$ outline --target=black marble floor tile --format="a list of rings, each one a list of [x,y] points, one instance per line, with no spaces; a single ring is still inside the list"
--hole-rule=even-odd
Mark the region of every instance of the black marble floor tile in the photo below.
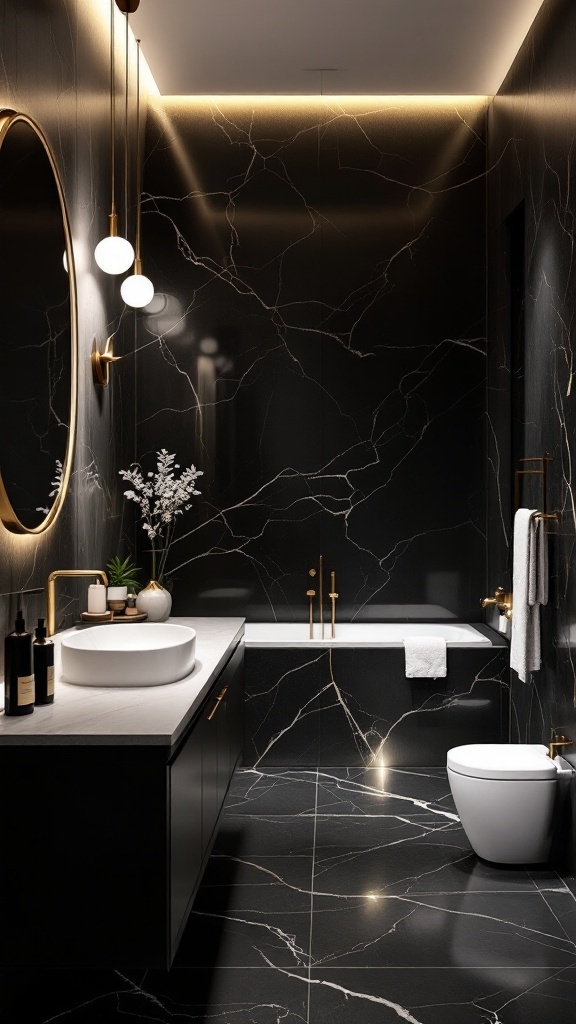
[[[562,890],[556,889],[541,890],[542,897],[546,904],[557,919],[568,939],[576,943],[576,898],[572,892],[567,888]]]
[[[216,899],[211,907],[208,903],[193,909],[174,962],[174,967],[229,967],[258,968],[265,967],[300,968],[309,966],[310,909],[305,910],[285,893],[266,894],[265,900],[260,892],[244,893],[246,906],[220,907]]]
[[[48,1021],[64,1021],[68,1024],[117,1024],[128,1021],[162,1024],[214,1024],[215,1020],[223,1024],[279,1024],[300,1024],[307,1020],[307,972],[291,971],[292,976],[267,968],[254,970],[234,969],[173,969],[169,972],[109,972],[105,979],[97,972],[42,972],[35,985],[4,984],[0,998],[0,1013],[3,1024],[44,1024]]]
[[[412,895],[404,897],[383,897],[368,891],[363,899],[357,898],[315,896],[312,938],[312,953],[315,966],[415,967],[459,967],[469,969],[495,967],[566,967],[576,962],[576,946],[538,892],[511,893],[507,892],[446,895]]]
[[[176,966],[207,967],[213,965],[230,967],[307,966],[309,961],[312,859],[303,857],[270,858],[260,857],[250,860],[237,860],[224,856],[211,858],[180,945],[175,962]]]
[[[236,813],[232,809],[223,816],[213,850],[213,856],[227,855],[241,857],[247,857],[254,854],[266,856],[302,856],[311,858],[313,853],[315,823],[313,815],[307,816],[260,814]]]
[[[246,812],[250,814],[299,815],[314,814],[316,798],[316,780],[317,774],[315,769],[290,769],[272,768],[264,770],[239,768],[231,783],[225,806],[225,812],[230,811],[236,814]]]
[[[537,866],[531,865],[526,868],[537,889],[544,891],[556,890],[559,891],[571,891],[576,899],[576,890],[574,887],[574,879],[565,878],[560,875],[553,865],[549,866],[545,864]],[[498,866],[495,870],[499,870]]]
[[[186,969],[172,969],[169,974],[157,977],[153,974],[146,980],[151,997],[170,1012],[164,1017],[155,1017],[150,1010],[148,1020],[153,1019],[172,1024],[183,1021],[195,1024],[286,1024],[304,1024],[308,1019],[307,1011],[308,995],[307,970],[278,971],[268,968],[245,969],[217,967],[211,971],[201,971]]]
[[[315,891],[362,895],[368,892],[391,895],[428,892],[465,893],[476,891],[535,891],[535,885],[528,872],[521,867],[505,867],[499,870],[479,859],[472,851],[461,826],[433,813],[428,812],[414,815],[351,816],[317,816],[315,855]]]
[[[313,971],[310,980],[310,1024],[397,1024],[400,1020],[415,1024],[544,1024],[545,1020],[558,1024],[573,1024],[576,1004],[576,969],[571,967],[558,970],[535,968],[455,970],[350,969]]]
[[[59,1020],[72,1024],[116,1024],[127,1019],[164,1024],[385,1024],[399,1020],[427,1024],[570,1024],[576,1020],[576,884],[546,865],[525,868],[497,866],[478,859],[471,851],[454,810],[443,769],[329,769],[317,772],[273,769],[262,772],[241,769],[234,778],[218,837],[171,972],[4,972],[0,977],[0,1024],[43,1024]]]
[[[121,972],[109,971],[72,971],[68,970],[52,971],[38,970],[32,975],[30,971],[12,970],[2,972],[0,978],[0,1019],[3,1024],[42,1024],[46,1021],[63,1019],[74,1024],[103,1024],[120,1018],[115,1016],[119,1001],[126,997],[127,1002],[134,986]]]
[[[248,889],[259,889],[263,891],[284,891],[288,894],[310,894],[312,873],[312,856],[270,856],[254,853],[242,857],[230,856],[226,854],[211,856],[196,898],[196,903],[203,902],[205,894],[210,900],[215,890],[219,890],[230,904],[235,905],[239,898],[243,900],[243,892]]]
[[[348,768],[344,769],[323,769],[319,770],[317,812],[327,814],[367,814],[394,813],[403,810],[406,814],[433,806],[449,820],[458,820],[447,780],[445,771],[437,769]]]

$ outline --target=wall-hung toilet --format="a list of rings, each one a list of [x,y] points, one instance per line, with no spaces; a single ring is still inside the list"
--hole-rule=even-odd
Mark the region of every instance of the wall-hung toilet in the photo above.
[[[480,857],[493,862],[505,864],[542,863],[549,858],[557,784],[557,767],[543,744],[472,744],[453,748],[447,754],[448,778],[458,814],[471,846]]]

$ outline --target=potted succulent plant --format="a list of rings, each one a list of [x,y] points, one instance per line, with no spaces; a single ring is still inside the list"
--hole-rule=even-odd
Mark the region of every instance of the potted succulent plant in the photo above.
[[[128,590],[138,589],[140,585],[138,579],[139,568],[133,562],[131,556],[127,556],[122,562],[119,556],[114,556],[107,564],[109,584],[107,590],[107,597],[108,607],[114,611],[121,611],[125,606]]]

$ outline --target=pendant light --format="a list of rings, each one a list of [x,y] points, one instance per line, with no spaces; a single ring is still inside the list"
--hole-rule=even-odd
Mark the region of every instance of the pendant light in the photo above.
[[[136,140],[136,151],[137,169],[136,176],[137,184],[136,253],[134,263],[133,274],[125,279],[121,287],[121,295],[126,304],[135,308],[142,308],[150,303],[154,295],[154,287],[150,279],[142,274],[141,247],[141,153],[140,110],[140,40],[137,40],[137,73]]]
[[[114,0],[110,0],[110,37],[111,41],[110,60],[111,73],[110,78],[111,172],[111,207],[109,217],[109,235],[103,239],[97,244],[94,254],[96,262],[100,269],[109,274],[115,275],[123,273],[129,268],[134,258],[134,251],[129,241],[118,235],[118,221],[115,203],[115,51],[114,28]]]

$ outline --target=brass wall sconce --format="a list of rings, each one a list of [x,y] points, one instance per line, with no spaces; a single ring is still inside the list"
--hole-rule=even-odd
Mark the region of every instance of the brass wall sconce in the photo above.
[[[93,377],[95,385],[104,388],[109,385],[109,367],[111,363],[121,360],[122,356],[115,356],[112,349],[114,335],[108,337],[103,352],[98,349],[96,341],[94,343],[91,358]]]

